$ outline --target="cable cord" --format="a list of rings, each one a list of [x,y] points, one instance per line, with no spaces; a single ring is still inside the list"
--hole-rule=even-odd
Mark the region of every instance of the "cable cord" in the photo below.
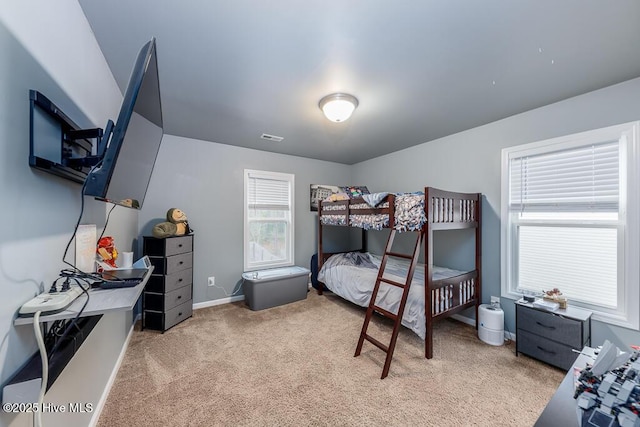
[[[67,254],[72,242],[76,238],[77,231],[81,222],[84,211],[85,203],[84,199],[85,195],[84,195],[87,183],[86,178],[82,185],[81,192],[81,209],[71,237],[66,246],[62,259],[63,263],[71,267],[74,271],[78,270],[76,266],[66,261]],[[98,240],[103,237],[108,224],[111,213],[117,205],[115,203],[108,213],[103,230]],[[101,166],[102,160],[99,163],[92,167],[88,174],[88,175]]]
[[[504,339],[506,345],[510,345],[510,344],[515,341],[511,338],[512,335],[509,329],[506,325],[506,321],[505,324],[505,330],[508,336],[508,338]],[[517,351],[518,350],[514,349],[514,354],[515,352],[517,356]]]
[[[81,271],[73,264],[66,260],[69,249],[76,236],[84,211],[85,204],[84,201],[84,193],[86,188],[87,180],[85,180],[82,186],[81,193],[81,209],[72,234],[66,246],[62,259],[63,263],[72,268],[61,270],[59,277],[53,283],[50,290],[57,288],[58,280],[65,279],[64,286],[69,286],[72,279],[78,287],[79,285],[87,297],[82,307],[72,321],[68,322],[63,332],[59,336],[48,356],[52,356],[72,329],[77,327],[77,321],[84,311],[90,298],[88,290],[91,286],[89,280],[100,280],[99,276],[91,273],[85,273]],[[103,231],[104,234],[110,215],[116,205],[114,204],[108,214]],[[88,172],[90,173],[101,165],[101,161]],[[86,289],[81,283],[87,284]]]
[[[67,244],[62,258],[63,263],[69,266],[75,270],[77,270],[76,266],[66,261],[67,254],[69,249],[72,242],[75,238],[78,229],[84,212],[84,192],[86,188],[87,180],[85,180],[82,187],[81,192],[81,209],[73,232],[70,239]],[[89,172],[90,174],[95,167]]]
[[[104,236],[105,232],[106,231],[110,216],[112,212],[115,208],[118,205],[114,204],[113,205],[107,215],[107,216],[104,227],[101,234],[98,238],[97,240],[100,241],[100,239]]]
[[[230,297],[235,296],[238,292],[242,290],[242,282],[240,282],[240,285],[237,289],[233,290],[231,294],[228,293],[224,287],[217,285],[214,284],[213,287],[217,288],[222,290],[226,296],[226,297]]]
[[[89,300],[89,296],[88,287],[86,288],[78,282],[75,285],[80,286],[83,291],[87,296],[87,298],[84,303],[82,307],[78,312],[76,316],[69,322],[63,332],[58,338],[50,352],[48,357],[52,357],[60,346],[71,330],[78,327],[77,325],[77,321],[80,317],[85,309],[87,305]]]
[[[42,427],[42,423],[41,416],[44,399],[48,381],[48,358],[39,320],[41,312],[40,310],[34,314],[33,321],[34,334],[35,334],[40,354],[42,365],[42,380],[38,400],[38,405],[37,409],[34,413],[34,427]]]
[[[89,279],[99,279],[96,275],[89,273],[83,273],[74,265],[66,260],[67,255],[72,242],[75,238],[84,212],[84,192],[86,188],[87,180],[85,180],[82,187],[81,194],[81,209],[73,232],[70,239],[67,244],[62,259],[63,263],[71,267],[71,270],[67,269],[63,269],[60,274],[59,278],[54,281],[51,288],[54,289],[58,287],[57,282],[64,278],[65,282],[63,286],[71,286],[70,281],[75,282],[75,285],[80,287],[87,297],[82,307],[78,312],[74,319],[67,323],[64,331],[60,332],[62,325],[56,325],[55,330],[52,334],[48,334],[48,338],[53,339],[58,338],[48,355],[42,332],[40,322],[41,310],[35,313],[33,319],[33,327],[41,359],[42,367],[42,377],[40,390],[38,398],[38,409],[34,412],[33,419],[34,427],[42,427],[42,423],[41,414],[48,382],[49,359],[57,350],[72,329],[79,329],[77,322],[87,305],[90,297],[88,290],[90,287]],[[116,205],[114,205],[109,212],[100,239],[104,234],[111,213]],[[101,163],[100,162],[92,168],[89,173],[99,167]]]

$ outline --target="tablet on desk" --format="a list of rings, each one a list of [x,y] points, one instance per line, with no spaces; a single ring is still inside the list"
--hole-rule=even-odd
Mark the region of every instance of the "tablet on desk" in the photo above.
[[[106,289],[114,288],[131,287],[135,286],[143,280],[149,269],[127,269],[125,270],[106,270],[100,273],[103,280],[100,284],[100,287]]]
[[[105,270],[100,273],[101,277],[105,280],[135,280],[137,279],[142,280],[145,276],[149,269],[133,269],[113,270]]]

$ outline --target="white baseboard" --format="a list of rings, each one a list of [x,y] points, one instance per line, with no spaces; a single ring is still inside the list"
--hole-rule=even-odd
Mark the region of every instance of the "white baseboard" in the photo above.
[[[464,316],[457,314],[451,316],[451,319],[452,318],[466,324],[468,324],[475,327],[475,319],[474,319]],[[505,331],[504,333],[505,339],[509,339],[515,342],[516,340],[516,335],[506,330]]]
[[[244,295],[235,296],[208,301],[193,304],[193,310],[200,309],[220,305],[239,301],[243,301],[245,299]]]
[[[109,378],[101,396],[94,409],[93,415],[88,426],[92,427],[97,426],[100,416],[115,380],[125,355],[134,330],[135,320],[132,324],[126,339],[116,362]],[[137,317],[141,317],[140,313]]]
[[[460,315],[461,314],[455,314],[450,317],[461,322],[475,327],[476,323],[475,319]]]

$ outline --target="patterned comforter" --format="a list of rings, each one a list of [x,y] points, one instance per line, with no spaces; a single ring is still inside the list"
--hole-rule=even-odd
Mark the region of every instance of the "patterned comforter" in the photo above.
[[[415,231],[421,229],[427,220],[424,210],[424,192],[417,192],[415,193],[399,193],[395,194],[395,221],[394,228],[398,231]],[[389,214],[371,214],[365,215],[353,214],[349,215],[349,224],[346,224],[346,218],[343,213],[337,210],[344,209],[344,205],[336,206],[336,215],[328,214],[323,214],[321,221],[323,225],[347,225],[362,228],[368,230],[380,230],[389,226]],[[380,202],[385,198],[388,193],[374,193],[365,198],[366,203],[362,204],[365,208],[376,207],[384,207],[384,204],[379,206]],[[358,209],[359,205],[351,205],[352,212]],[[332,210],[330,206],[324,210]]]
[[[331,256],[323,265],[318,274],[318,280],[324,283],[329,290],[347,300],[363,307],[368,306],[382,260],[381,256],[368,253],[350,252]],[[419,264],[415,270],[402,321],[402,325],[410,329],[424,340],[426,333],[425,319],[424,264]],[[385,285],[380,287],[375,304],[394,313],[398,311],[402,290],[394,286]],[[409,265],[409,261],[389,258],[383,277],[402,283],[405,282]],[[456,276],[464,272],[434,265],[433,280],[439,280]],[[453,305],[453,292],[448,290],[441,295],[436,307],[438,311],[446,310]]]

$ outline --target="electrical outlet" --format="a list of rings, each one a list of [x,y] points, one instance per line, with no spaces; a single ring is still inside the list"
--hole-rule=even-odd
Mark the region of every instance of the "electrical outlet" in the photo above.
[[[500,297],[496,296],[491,296],[491,304],[500,304]]]
[[[215,286],[215,278],[214,276],[210,276],[209,278],[208,276],[208,286]]]

